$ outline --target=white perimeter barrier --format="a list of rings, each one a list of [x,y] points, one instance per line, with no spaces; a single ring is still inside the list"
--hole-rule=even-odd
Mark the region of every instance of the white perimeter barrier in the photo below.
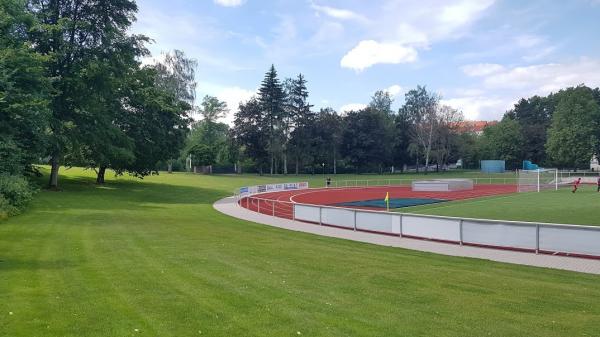
[[[589,256],[600,257],[600,227],[507,221],[461,218],[374,211],[314,205],[298,204],[293,204],[293,218],[297,220],[351,229],[385,234],[451,242],[461,244],[502,248],[569,255]]]

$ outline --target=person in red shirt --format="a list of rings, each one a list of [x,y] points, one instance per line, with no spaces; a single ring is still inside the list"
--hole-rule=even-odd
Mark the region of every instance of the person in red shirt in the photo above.
[[[578,178],[574,183],[572,193],[575,193],[577,190],[581,182],[581,178]]]

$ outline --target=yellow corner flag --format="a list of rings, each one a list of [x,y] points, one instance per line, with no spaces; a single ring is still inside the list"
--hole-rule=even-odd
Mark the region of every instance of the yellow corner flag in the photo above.
[[[387,209],[389,212],[389,192],[386,192],[386,196],[384,200],[386,204]]]

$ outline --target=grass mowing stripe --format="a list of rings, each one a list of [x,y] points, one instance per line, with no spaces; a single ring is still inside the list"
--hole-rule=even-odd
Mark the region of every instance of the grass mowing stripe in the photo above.
[[[354,242],[279,229],[231,218],[212,210],[213,201],[230,194],[235,187],[260,183],[307,180],[316,184],[321,178],[309,177],[208,176],[185,174],[151,176],[140,182],[128,177],[111,178],[105,187],[97,187],[89,173],[75,168],[62,173],[62,192],[42,191],[25,214],[0,223],[0,305],[0,336],[194,336],[199,335],[222,336],[298,336],[297,332],[313,336],[559,336],[592,335],[600,330],[599,280],[598,276],[445,256]]]

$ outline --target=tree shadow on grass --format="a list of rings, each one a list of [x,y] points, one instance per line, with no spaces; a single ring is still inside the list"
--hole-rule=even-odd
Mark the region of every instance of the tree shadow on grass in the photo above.
[[[114,180],[98,186],[92,177],[68,175],[70,176],[61,176],[61,189],[58,191],[42,190],[36,197],[31,209],[40,212],[54,212],[64,210],[116,211],[121,210],[150,210],[163,208],[169,205],[209,205],[228,194],[222,190],[201,187],[176,185],[154,182],[145,182],[141,180]]]
[[[71,268],[75,267],[80,264],[69,260],[64,259],[52,260],[39,260],[4,258],[0,258],[0,272],[7,272],[13,270],[29,270],[33,271],[48,270],[62,270],[66,268]]]

